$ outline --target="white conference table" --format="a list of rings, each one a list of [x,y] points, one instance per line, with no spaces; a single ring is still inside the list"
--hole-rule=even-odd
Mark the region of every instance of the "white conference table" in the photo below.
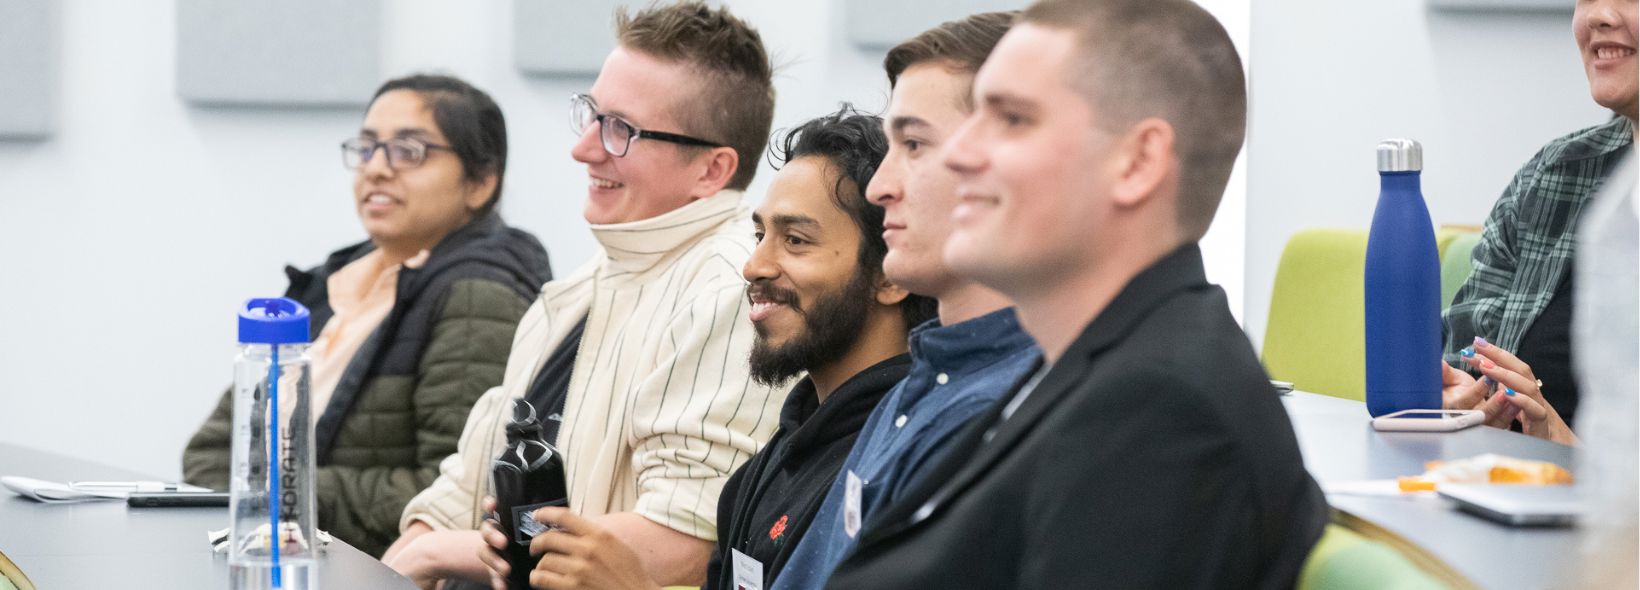
[[[222,588],[228,576],[225,558],[211,554],[204,539],[206,530],[223,527],[228,519],[224,508],[128,509],[123,503],[103,502],[67,505],[43,505],[0,491],[0,549],[43,589],[106,587],[133,588]],[[1333,494],[1328,502],[1355,525],[1379,529],[1408,548],[1435,560],[1470,583],[1483,588],[1542,588],[1563,585],[1568,567],[1576,564],[1578,536],[1573,528],[1512,528],[1460,512],[1440,499],[1409,499]],[[1383,433],[1372,430],[1364,403],[1299,392],[1283,398],[1310,473],[1321,483],[1384,479],[1421,473],[1427,460],[1466,458],[1488,452],[1552,462],[1573,470],[1573,448],[1511,432],[1478,426],[1453,433]],[[60,481],[85,480],[152,479],[125,470],[24,447],[0,444],[0,473]],[[319,567],[319,585],[328,588],[414,588],[411,583],[369,556],[339,541],[330,546]]]
[[[1355,524],[1375,527],[1426,553],[1480,588],[1545,588],[1565,585],[1570,567],[1577,564],[1579,538],[1574,528],[1524,528],[1501,525],[1458,510],[1440,498],[1402,498],[1331,494],[1327,501]],[[1320,483],[1386,479],[1423,473],[1425,461],[1467,458],[1487,452],[1555,463],[1576,473],[1573,448],[1518,433],[1480,426],[1449,433],[1380,432],[1372,429],[1364,403],[1302,392],[1283,397],[1310,474]]]
[[[212,553],[207,541],[207,531],[228,526],[227,508],[130,508],[122,501],[104,501],[70,504],[41,504],[0,489],[0,550],[41,590],[107,588],[132,589],[228,589],[230,573],[225,556]],[[36,449],[0,443],[0,475],[17,475],[52,481],[126,481],[158,479],[126,470]],[[368,555],[336,539],[323,550],[317,565],[317,584],[321,589],[415,589],[411,582]]]

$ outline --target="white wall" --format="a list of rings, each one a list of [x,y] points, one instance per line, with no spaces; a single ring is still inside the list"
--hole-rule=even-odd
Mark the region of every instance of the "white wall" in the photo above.
[[[1516,170],[1548,140],[1606,120],[1607,114],[1590,100],[1572,34],[1570,9],[1562,13],[1495,14],[1430,11],[1423,0],[1379,0],[1369,1],[1257,0],[1252,13],[1254,48],[1246,226],[1246,302],[1244,328],[1260,343],[1276,268],[1284,242],[1297,230],[1319,227],[1368,228],[1378,192],[1373,146],[1384,137],[1412,137],[1424,143],[1423,191],[1436,224],[1480,224]]]
[[[50,448],[167,477],[178,475],[181,449],[231,379],[235,306],[245,298],[283,292],[282,265],[313,266],[331,249],[363,238],[350,204],[350,174],[341,167],[337,144],[356,130],[362,111],[208,109],[186,106],[175,96],[174,19],[171,2],[64,0],[58,134],[51,141],[0,145],[0,442]],[[511,2],[394,1],[386,3],[382,78],[436,69],[464,77],[493,95],[507,114],[512,152],[502,210],[511,222],[535,232],[547,246],[557,272],[567,272],[588,258],[594,247],[581,216],[585,171],[568,157],[567,96],[590,85],[591,80],[524,78],[511,64]],[[831,110],[844,99],[873,112],[887,105],[879,54],[846,45],[837,1],[777,2],[729,1],[738,14],[760,28],[777,64],[777,130]],[[1241,209],[1246,195],[1235,182],[1209,238],[1209,275],[1227,286],[1240,308]],[[1217,0],[1205,3],[1225,20],[1242,48],[1247,48],[1248,0]],[[750,191],[758,199],[772,174],[766,167]]]

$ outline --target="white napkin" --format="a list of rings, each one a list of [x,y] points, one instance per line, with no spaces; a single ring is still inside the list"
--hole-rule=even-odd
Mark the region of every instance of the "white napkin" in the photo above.
[[[66,503],[113,499],[124,500],[129,492],[116,490],[93,490],[72,488],[67,484],[17,476],[0,476],[0,484],[21,496],[33,500],[46,503]]]

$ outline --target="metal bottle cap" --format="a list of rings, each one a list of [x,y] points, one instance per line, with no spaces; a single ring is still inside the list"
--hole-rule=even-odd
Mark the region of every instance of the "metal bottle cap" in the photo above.
[[[1400,138],[1383,140],[1377,146],[1377,164],[1379,172],[1398,172],[1421,171],[1423,162],[1422,146],[1416,140]]]

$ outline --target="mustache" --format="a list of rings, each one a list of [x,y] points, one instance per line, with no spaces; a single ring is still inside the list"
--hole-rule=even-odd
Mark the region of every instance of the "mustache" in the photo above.
[[[799,305],[800,299],[796,292],[776,286],[767,279],[759,279],[748,284],[746,289],[748,302],[752,301],[754,297],[773,303],[786,305],[800,312],[801,310]]]

